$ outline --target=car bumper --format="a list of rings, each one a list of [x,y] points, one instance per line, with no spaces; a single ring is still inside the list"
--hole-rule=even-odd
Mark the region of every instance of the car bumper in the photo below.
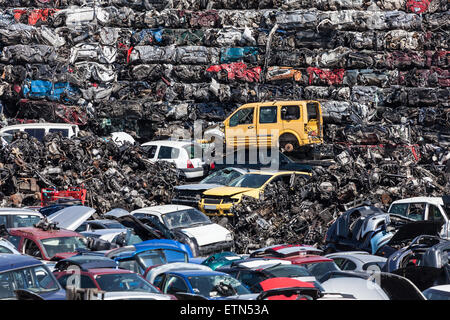
[[[192,168],[180,169],[183,175],[188,179],[195,178],[203,177],[205,173],[205,171],[203,167],[199,167],[201,168]]]
[[[235,203],[210,204],[206,203],[202,200],[199,204],[199,209],[204,213],[209,216],[232,216],[234,215],[230,212],[232,207]]]
[[[228,251],[232,249],[234,245],[234,241],[221,241],[223,242],[219,242],[207,245],[201,246],[199,247],[199,251],[201,256],[208,256],[212,254],[224,251]]]

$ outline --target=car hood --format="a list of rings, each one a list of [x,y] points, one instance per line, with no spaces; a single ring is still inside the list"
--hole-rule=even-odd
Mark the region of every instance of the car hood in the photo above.
[[[408,223],[401,226],[393,236],[387,244],[390,245],[395,244],[401,242],[405,240],[410,240],[420,235],[431,235],[438,236],[442,225],[442,221],[437,223],[432,221],[416,221],[414,222]]]
[[[218,184],[188,184],[186,185],[177,186],[176,185],[175,190],[181,191],[182,190],[199,191],[202,190],[208,190],[214,188],[222,187],[224,185]]]
[[[84,222],[88,219],[94,214],[96,210],[92,208],[83,206],[72,206],[65,208],[54,213],[47,217],[49,222],[54,222],[58,223],[58,227],[61,228],[74,231],[76,229]]]
[[[205,225],[188,228],[181,229],[181,231],[190,237],[195,238],[199,246],[202,246],[219,242],[226,241],[226,237],[230,234],[230,231],[223,227],[217,224],[209,224]]]
[[[231,196],[242,193],[256,190],[256,188],[252,188],[234,187],[217,187],[219,188],[214,188],[206,191],[202,194],[212,196]]]

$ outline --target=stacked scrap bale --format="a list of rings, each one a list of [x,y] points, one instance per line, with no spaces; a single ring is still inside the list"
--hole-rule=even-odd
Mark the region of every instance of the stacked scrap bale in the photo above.
[[[271,228],[261,220],[249,220],[250,226],[265,226],[267,232],[246,230],[248,224],[236,221],[236,238],[253,239],[252,231],[277,240],[317,242],[330,219],[344,209],[344,204],[366,198],[379,202],[382,194],[394,198],[416,195],[444,194],[449,179],[450,118],[449,119],[450,63],[449,38],[450,11],[446,0],[0,0],[0,98],[3,114],[2,125],[24,121],[23,119],[78,123],[82,128],[100,136],[112,131],[135,132],[142,142],[177,129],[192,130],[194,120],[204,120],[205,125],[222,120],[241,103],[278,99],[322,99],[325,126],[325,140],[338,165],[321,172],[310,184],[296,188],[283,198],[268,197],[273,213],[288,212],[275,220],[264,218]],[[2,191],[8,196],[17,191],[12,180],[32,174],[44,185],[69,185],[58,176],[52,180],[42,173],[50,164],[44,163],[49,151],[46,146],[18,140],[16,150],[2,150]],[[117,179],[119,186],[109,185],[101,195],[110,193],[109,204],[122,205],[111,200],[120,198],[120,192],[132,202],[137,198],[148,199],[129,190],[142,190],[124,179]],[[63,169],[79,174],[90,170],[96,170],[93,158],[85,162],[76,157],[72,159],[72,167]],[[155,179],[153,168],[139,167],[131,176],[138,177],[148,171],[146,178],[154,183],[145,190],[150,193],[166,183]],[[99,190],[116,180],[108,180],[106,167],[92,175],[101,175]],[[124,151],[112,152],[120,173],[128,162],[121,158]],[[255,213],[262,203],[236,208],[236,213]],[[26,147],[36,152],[25,167],[20,157]],[[377,151],[352,145],[377,145]],[[416,146],[410,162],[411,153],[404,153],[409,146]],[[242,249],[248,248],[251,240],[238,245]],[[319,187],[334,191],[325,194]],[[101,200],[92,205],[102,207]],[[278,230],[277,236],[267,230]]]

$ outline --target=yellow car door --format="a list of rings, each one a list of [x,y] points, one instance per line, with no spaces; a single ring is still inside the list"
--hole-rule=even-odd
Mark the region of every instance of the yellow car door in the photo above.
[[[278,141],[279,133],[280,129],[279,124],[279,105],[262,105],[257,107],[257,136],[258,146],[270,147],[272,144],[276,145]]]
[[[236,147],[239,146],[247,146],[256,144],[256,129],[255,108],[254,106],[248,107],[243,106],[235,111],[225,122],[225,134],[226,144]]]

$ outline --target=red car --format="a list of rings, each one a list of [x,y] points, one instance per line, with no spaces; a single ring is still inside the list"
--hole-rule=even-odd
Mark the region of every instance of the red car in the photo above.
[[[68,285],[83,288],[94,288],[108,292],[138,292],[149,293],[158,295],[158,299],[175,299],[171,296],[162,294],[161,291],[146,280],[140,275],[129,270],[121,269],[117,269],[117,262],[108,258],[100,256],[83,256],[81,255],[59,261],[56,265],[53,274],[64,289]]]
[[[332,259],[321,256],[322,250],[306,245],[288,245],[284,244],[282,245],[276,245],[256,250],[250,256],[250,258],[262,257],[269,258],[273,258],[290,261],[293,264],[300,265],[308,270],[319,281],[322,276],[331,271],[340,271],[339,267],[335,263]]]
[[[87,242],[85,237],[78,233],[73,231],[62,229],[51,229],[45,230],[41,228],[31,227],[27,227],[25,228],[13,228],[8,230],[9,232],[8,240],[15,245],[19,252],[29,255],[42,260],[53,261],[70,257],[76,254],[76,249],[87,249]]]

